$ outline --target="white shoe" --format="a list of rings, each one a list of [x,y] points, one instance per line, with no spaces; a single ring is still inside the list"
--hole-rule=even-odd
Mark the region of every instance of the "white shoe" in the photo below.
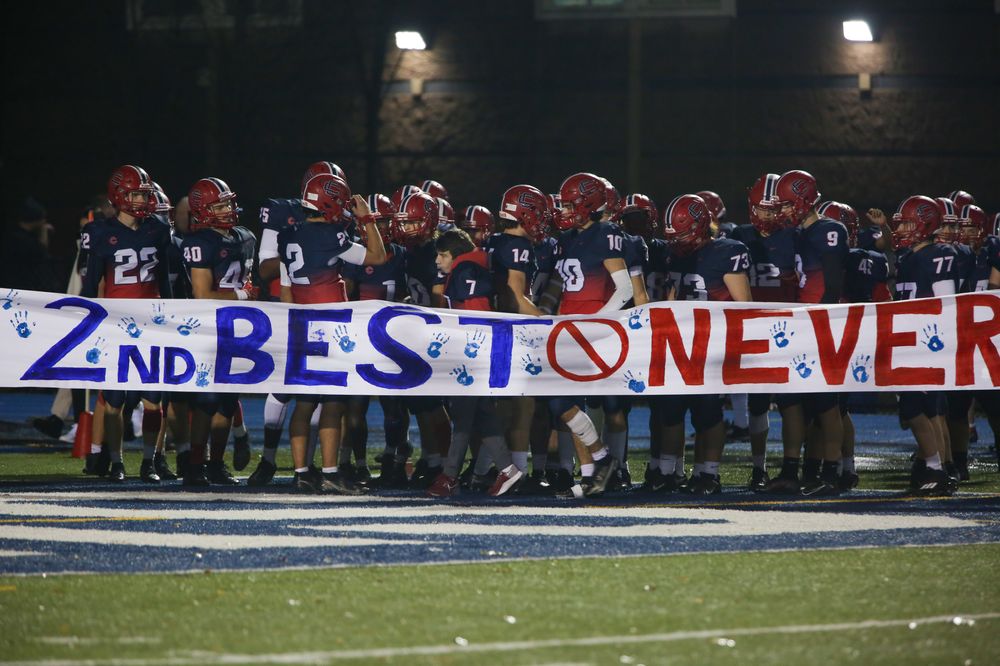
[[[66,433],[59,437],[59,440],[65,443],[74,444],[77,431],[77,425],[75,422],[71,427]]]

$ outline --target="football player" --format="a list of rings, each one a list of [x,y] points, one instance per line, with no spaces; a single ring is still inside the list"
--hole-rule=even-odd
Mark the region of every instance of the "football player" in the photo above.
[[[193,185],[188,196],[191,213],[190,231],[184,238],[182,250],[194,298],[218,300],[256,300],[258,291],[251,280],[256,244],[255,236],[245,227],[237,226],[238,214],[236,195],[225,182],[217,178],[203,178]],[[223,458],[239,396],[235,393],[197,393],[192,396],[191,433],[191,451],[178,466],[182,468],[184,486],[233,485],[239,484],[225,465]],[[210,439],[211,445],[207,465],[205,453]]]
[[[457,226],[469,235],[478,248],[484,248],[486,239],[494,232],[496,225],[495,219],[492,212],[484,206],[478,205],[473,205],[464,208],[457,222]]]
[[[897,253],[896,288],[896,301],[955,294],[956,290],[956,253],[951,245],[933,242],[942,221],[939,207],[933,199],[923,196],[911,196],[902,202],[893,216],[893,237]],[[907,425],[916,439],[918,451],[911,475],[911,489],[918,494],[942,495],[954,493],[954,482],[942,468],[947,457],[944,434],[938,423],[945,410],[940,392],[899,392],[899,414],[901,422]]]
[[[670,277],[673,287],[672,300],[751,301],[751,291],[749,279],[750,259],[749,250],[742,242],[725,238],[712,238],[712,216],[704,200],[695,194],[677,196],[664,211],[664,235],[671,248],[672,259]],[[725,438],[722,396],[717,394],[662,396],[655,400],[656,408],[663,412],[663,447],[659,458],[667,464],[661,470],[668,483],[676,477],[676,470],[669,467],[681,456],[684,445],[684,416],[689,410],[696,433],[696,465],[687,491],[698,496],[721,493],[719,469]]]
[[[340,271],[342,263],[366,265],[383,265],[386,260],[386,251],[380,234],[363,197],[353,194],[344,180],[333,174],[319,174],[310,179],[303,189],[302,204],[307,210],[305,222],[297,227],[287,227],[278,234],[278,245],[283,267],[282,280],[290,288],[291,302],[309,304],[338,303],[347,301],[346,287]],[[342,419],[347,398],[343,396],[299,395],[296,399],[289,430],[295,475],[293,486],[301,492],[360,494],[365,491],[339,472],[338,463]],[[313,413],[320,402],[319,436],[323,462],[322,474],[318,477],[309,471],[307,456],[307,442]],[[363,246],[350,240],[346,230],[346,222],[356,218],[365,228],[367,244]]]
[[[170,229],[154,216],[157,205],[152,180],[143,168],[125,164],[114,171],[108,183],[108,198],[118,212],[114,218],[88,225],[83,241],[89,251],[81,296],[87,297],[156,299],[171,297],[169,261]],[[112,482],[125,482],[125,471],[122,455],[123,430],[122,411],[124,407],[142,405],[143,460],[140,469],[140,476],[144,482],[158,483],[160,479],[155,471],[153,458],[162,421],[160,392],[115,391],[102,391],[104,406],[104,440],[110,448],[106,458],[110,463],[108,477]],[[123,319],[121,325],[131,337],[138,337],[142,332],[134,321]],[[104,448],[92,461],[99,467]]]

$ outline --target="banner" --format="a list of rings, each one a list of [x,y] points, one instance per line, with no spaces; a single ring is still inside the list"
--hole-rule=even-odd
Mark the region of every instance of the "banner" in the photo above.
[[[433,309],[375,300],[318,306],[235,301],[94,299],[0,288],[2,362],[0,372],[3,387],[81,387],[140,390],[369,395],[583,395],[992,389],[1000,384],[1000,296],[988,292],[887,303],[821,306],[751,303],[659,302],[611,314],[544,317]]]

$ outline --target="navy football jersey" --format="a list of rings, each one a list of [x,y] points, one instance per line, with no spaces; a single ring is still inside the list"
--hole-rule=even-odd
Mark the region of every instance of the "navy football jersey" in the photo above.
[[[489,268],[493,275],[495,288],[499,293],[507,284],[509,271],[514,270],[523,273],[525,278],[525,297],[532,298],[531,290],[536,271],[535,255],[533,245],[527,237],[504,233],[498,233],[490,236],[487,240],[486,245],[489,261]]]
[[[559,314],[591,314],[600,310],[606,303],[615,289],[613,282],[603,263],[607,259],[619,258],[624,259],[623,249],[624,239],[620,228],[616,225],[604,222],[595,222],[585,229],[575,229],[564,232],[560,238],[556,268],[563,282],[563,291],[559,309]]]
[[[405,294],[405,249],[397,244],[391,243],[385,248],[387,257],[385,264],[364,266],[346,263],[342,265],[341,271],[344,278],[353,282],[355,286],[357,300],[380,300],[393,302],[402,298]]]
[[[670,282],[669,278],[671,259],[670,245],[663,239],[654,238],[649,241],[648,248],[648,259],[643,269],[647,293],[650,301],[661,301],[666,299],[668,295]]]
[[[986,291],[989,287],[989,278],[994,267],[1000,269],[1000,238],[993,236],[988,236],[976,254],[974,264],[965,277],[961,291],[966,292]]]
[[[444,283],[444,277],[440,275],[435,263],[436,255],[435,241],[432,239],[413,249],[408,249],[405,256],[405,269],[408,289],[411,301],[414,305],[431,307],[431,295],[434,285]]]
[[[966,289],[969,282],[972,278],[976,268],[977,258],[971,249],[968,245],[956,242],[951,245],[955,248],[956,256],[955,264],[957,268],[958,290],[960,292],[970,291]]]
[[[958,280],[957,256],[954,248],[950,245],[932,243],[917,251],[904,251],[897,256],[896,279],[896,300],[906,300],[955,293]],[[937,294],[934,285],[939,285]]]
[[[494,311],[492,301],[495,294],[492,275],[488,267],[488,257],[485,251],[478,249],[455,257],[451,272],[446,275],[444,294],[449,306],[454,309],[485,311]]]
[[[170,228],[154,217],[148,217],[138,221],[136,229],[128,227],[116,218],[100,222],[89,223],[85,228],[86,232],[80,243],[86,244],[89,251],[87,268],[82,291],[84,297],[97,297],[100,283],[104,279],[104,298],[171,298],[168,254],[170,242]]]
[[[798,297],[799,303],[818,303],[822,302],[826,287],[823,269],[823,257],[831,253],[837,255],[841,268],[845,265],[849,249],[847,228],[840,222],[821,217],[808,227],[798,227],[797,245],[800,279]]]
[[[212,290],[217,291],[237,290],[241,288],[251,276],[256,247],[255,236],[246,227],[235,226],[225,235],[211,228],[202,228],[185,235],[182,245],[184,263],[190,279],[192,269],[207,269],[213,271]]]
[[[272,198],[264,200],[260,207],[259,218],[261,229],[260,245],[258,258],[260,263],[270,259],[279,258],[278,239],[278,233],[283,229],[290,226],[297,226],[305,222],[306,211],[303,207],[300,199],[278,199]],[[274,298],[279,300],[281,293],[280,279],[274,279],[270,284],[269,293]]]
[[[168,250],[170,277],[173,298],[178,299],[193,298],[193,293],[183,257],[183,246],[184,236],[175,229],[171,229],[171,242]]]
[[[676,289],[675,300],[697,300],[728,301],[732,300],[728,287],[724,283],[725,274],[740,273],[748,274],[750,266],[749,250],[743,243],[730,238],[717,238],[708,243],[695,252],[683,257],[674,256],[672,260],[670,278]]]
[[[878,251],[875,244],[882,238],[883,234],[881,227],[872,225],[862,226],[858,229],[857,239],[857,247],[866,250],[873,250]]]
[[[531,287],[532,299],[536,304],[547,286],[549,279],[555,270],[556,257],[558,245],[558,239],[551,237],[547,237],[533,246],[536,267],[536,271],[532,279]]]
[[[281,260],[286,269],[286,284],[291,288],[293,302],[305,304],[337,303],[347,301],[346,287],[340,273],[344,262],[362,264],[367,253],[365,247],[351,241],[344,225],[338,223],[308,222],[297,226],[290,225],[282,229],[278,236],[278,244]]]
[[[82,279],[86,278],[92,240],[99,232],[99,228],[110,221],[105,218],[96,218],[82,227],[80,233],[80,247],[77,264],[77,269]]]
[[[642,277],[644,273],[644,269],[649,259],[649,252],[648,247],[645,241],[642,237],[628,234],[623,232],[623,252],[626,266],[631,277]]]
[[[796,302],[799,282],[799,277],[796,271],[796,230],[791,228],[783,228],[765,237],[751,224],[737,226],[731,233],[729,238],[743,242],[748,248],[750,255],[750,267],[749,276],[753,301],[783,303]]]
[[[849,251],[845,272],[844,291],[841,302],[852,303],[866,303],[875,301],[874,295],[877,285],[885,283],[888,277],[888,263],[885,255],[877,251],[854,248]]]

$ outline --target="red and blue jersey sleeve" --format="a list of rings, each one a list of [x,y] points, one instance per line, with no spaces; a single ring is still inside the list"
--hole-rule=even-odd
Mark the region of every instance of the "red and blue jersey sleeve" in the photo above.
[[[798,303],[821,303],[827,288],[824,272],[824,258],[831,254],[837,256],[842,272],[849,250],[847,229],[842,223],[826,218],[821,218],[807,228],[799,228],[798,254],[800,259],[800,288],[798,294]]]

